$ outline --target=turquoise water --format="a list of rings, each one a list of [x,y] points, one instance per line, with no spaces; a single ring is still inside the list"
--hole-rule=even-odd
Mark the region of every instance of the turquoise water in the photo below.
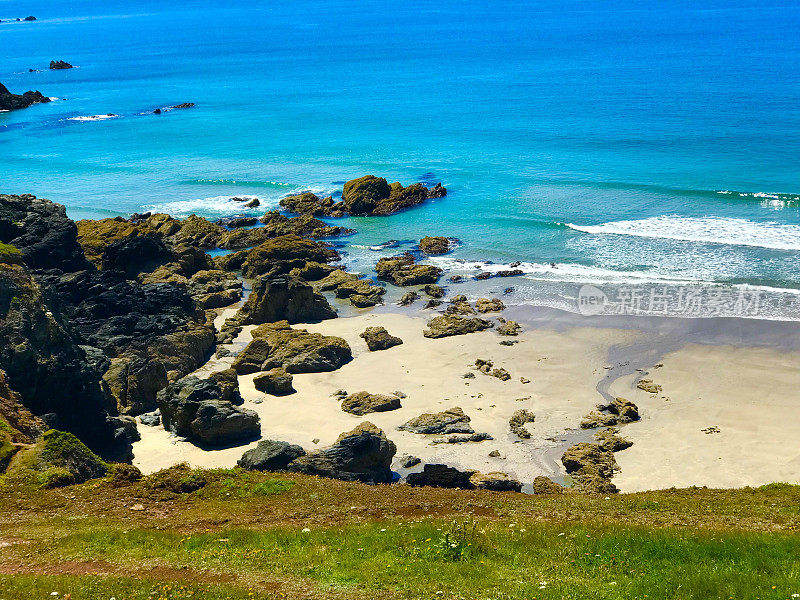
[[[145,210],[218,216],[234,211],[230,195],[254,195],[269,207],[286,194],[305,189],[331,194],[350,178],[370,173],[405,182],[441,180],[451,193],[444,199],[390,218],[348,220],[359,232],[345,248],[350,266],[365,269],[382,254],[367,248],[390,239],[410,241],[428,233],[459,237],[462,246],[442,263],[465,273],[521,260],[525,278],[485,284],[488,292],[513,284],[515,301],[561,305],[576,296],[576,284],[680,286],[699,282],[762,289],[771,295],[764,316],[798,318],[797,294],[773,290],[800,290],[800,36],[800,5],[796,2],[634,2],[337,2],[162,2],[0,1],[0,81],[13,91],[36,89],[59,100],[0,116],[0,189],[7,193],[32,193],[65,204],[74,218],[107,216]],[[140,113],[189,100],[197,107],[154,115]],[[47,71],[50,59],[64,59],[80,67],[69,71]],[[6,21],[29,13],[40,19],[32,24]],[[109,113],[118,115],[101,121],[85,118]]]

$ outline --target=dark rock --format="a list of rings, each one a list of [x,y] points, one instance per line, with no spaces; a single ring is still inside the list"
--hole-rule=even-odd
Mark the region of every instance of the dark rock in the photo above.
[[[42,94],[38,91],[27,91],[22,94],[12,94],[5,86],[0,83],[0,110],[15,110],[25,108],[37,103],[46,103],[50,102],[50,98]]]
[[[488,280],[493,275],[489,272],[482,272],[478,274],[475,277],[476,280]]]
[[[464,278],[460,275],[453,275],[449,277],[449,281],[453,282],[454,283],[461,282],[463,279]]]
[[[401,464],[402,468],[406,468],[407,469],[412,468],[422,462],[420,458],[415,456],[404,456],[401,460]]]
[[[471,434],[475,433],[473,429],[470,425],[470,417],[466,415],[460,407],[455,407],[439,413],[425,413],[408,421],[399,427],[399,429],[418,434],[447,434],[462,433]]]
[[[290,463],[288,470],[331,478],[369,483],[388,483],[392,480],[391,463],[396,451],[396,445],[387,439],[384,432],[371,423],[365,421],[351,431],[340,435],[331,447],[305,455]]]
[[[331,196],[320,198],[316,195],[310,192],[305,192],[300,194],[284,197],[280,202],[280,206],[293,213],[300,214],[306,214],[316,216],[330,216],[334,209],[334,202]]]
[[[31,15],[24,18],[23,21],[27,21],[28,22],[37,20],[36,17]]]
[[[244,227],[248,227],[256,225],[257,221],[256,217],[240,216],[228,217],[219,219],[215,222],[223,227],[227,227],[233,229]]]
[[[506,277],[519,276],[524,274],[523,270],[517,269],[513,269],[509,270],[501,270],[496,272],[495,275],[499,277]]]
[[[161,420],[160,411],[156,409],[156,411],[139,415],[139,420],[142,425],[149,426],[157,426],[161,424]]]
[[[61,60],[51,60],[50,62],[49,69],[53,70],[57,70],[70,69],[74,66],[65,61]]]
[[[253,380],[254,387],[259,391],[278,396],[291,394],[295,391],[292,386],[293,376],[282,368],[275,368],[263,373],[256,375]]]
[[[378,394],[371,394],[365,391],[363,391],[347,396],[342,402],[341,407],[343,411],[359,416],[377,412],[385,412],[401,408],[401,403],[399,398],[395,396],[389,396]]]
[[[423,331],[423,335],[428,338],[438,338],[479,332],[492,327],[492,322],[487,320],[475,317],[470,318],[453,315],[441,315],[431,319],[427,324],[428,328]]]
[[[221,400],[228,401],[236,405],[241,405],[244,401],[240,393],[237,373],[234,369],[230,368],[220,371],[214,372],[208,376],[208,379],[218,384],[221,390]]]
[[[401,338],[390,335],[384,327],[368,327],[364,332],[360,334],[360,337],[365,340],[370,351],[374,351],[385,350],[403,343]]]
[[[460,435],[452,435],[448,437],[435,439],[431,441],[431,444],[452,444],[459,443],[480,442],[494,439],[491,435],[485,432]]]
[[[624,450],[632,446],[633,442],[618,435],[618,430],[612,427],[609,427],[595,434],[595,440],[605,451],[616,452]]]
[[[256,207],[260,206],[260,202],[258,198],[253,198],[243,205],[247,208],[256,208]]]
[[[483,489],[493,491],[507,491],[520,492],[522,487],[522,483],[510,477],[507,473],[499,472],[492,472],[488,473],[475,473],[471,476],[469,481],[475,489]]]
[[[449,467],[442,464],[426,464],[422,472],[409,474],[407,478],[408,485],[415,486],[424,486],[448,488],[473,489],[474,485],[469,479],[477,472],[472,470],[466,471],[461,471],[453,467]]]
[[[444,289],[440,286],[436,284],[428,284],[423,287],[423,292],[427,295],[433,298],[439,299],[444,297],[445,293]]]
[[[441,306],[442,302],[441,300],[435,299],[431,299],[427,301],[423,307],[423,309],[432,309]]]
[[[256,438],[260,433],[259,416],[253,411],[236,407],[230,402],[222,400],[223,394],[220,384],[211,380],[201,380],[193,376],[187,376],[169,385],[158,393],[158,401],[165,429],[203,444],[217,446],[246,441]]]
[[[305,450],[298,445],[294,445],[287,442],[270,440],[261,440],[256,447],[245,452],[238,462],[238,466],[247,470],[272,471],[284,471],[291,462],[300,457],[306,454]]]

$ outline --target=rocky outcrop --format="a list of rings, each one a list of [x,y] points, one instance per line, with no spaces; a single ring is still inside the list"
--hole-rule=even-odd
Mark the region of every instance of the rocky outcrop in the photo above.
[[[417,264],[414,256],[408,253],[398,256],[379,259],[375,267],[378,277],[399,286],[420,285],[434,283],[438,280],[442,273],[441,268],[431,265]]]
[[[401,430],[408,431],[412,433],[421,434],[449,434],[458,433],[473,434],[474,430],[470,425],[470,417],[466,415],[460,407],[456,407],[437,413],[424,413],[410,420],[398,428]]]
[[[517,336],[521,328],[520,324],[515,321],[498,318],[499,324],[496,329],[498,334],[504,336]]]
[[[287,395],[295,392],[292,384],[293,380],[293,376],[284,369],[279,367],[271,369],[269,371],[256,375],[253,380],[254,387],[259,391],[269,394],[277,396]]]
[[[437,236],[432,237],[428,236],[422,238],[419,243],[419,250],[428,255],[438,255],[445,254],[450,251],[452,240],[450,238]]]
[[[385,288],[374,284],[370,281],[342,270],[334,270],[316,284],[316,288],[320,291],[334,291],[337,298],[350,300],[353,305],[360,308],[370,307],[382,303],[382,297],[386,292]]]
[[[415,291],[409,291],[404,294],[398,302],[398,305],[403,306],[407,306],[411,304],[419,298],[419,294]]]
[[[241,269],[244,277],[253,278],[263,275],[274,275],[288,274],[292,269],[304,267],[308,262],[325,263],[338,259],[339,255],[335,250],[321,243],[294,235],[282,235],[265,241],[250,250],[245,250],[219,258],[216,263],[224,270],[232,270]]]
[[[305,450],[300,446],[281,441],[269,440],[261,440],[256,447],[245,452],[237,463],[239,467],[248,470],[271,471],[285,471],[290,463],[306,454]]]
[[[419,182],[405,187],[398,182],[390,185],[386,179],[368,175],[363,177],[345,182],[341,201],[335,202],[331,196],[320,198],[313,193],[307,192],[286,197],[281,200],[280,205],[288,211],[305,215],[339,217],[347,215],[360,216],[385,216],[420,204],[428,199],[446,196],[446,189],[439,184],[429,189]]]
[[[186,437],[202,445],[219,446],[249,441],[260,436],[259,416],[254,411],[237,407],[230,402],[222,399],[224,394],[218,382],[211,380],[202,380],[192,376],[187,376],[169,385],[158,393],[158,402],[164,428],[178,435]]]
[[[244,401],[240,393],[237,374],[234,369],[229,368],[221,371],[217,371],[208,376],[208,379],[218,384],[221,391],[221,399],[236,405],[241,405]]]
[[[292,329],[286,321],[276,323],[265,324],[252,331],[253,339],[247,347],[239,353],[232,366],[239,374],[245,374],[268,370],[281,366],[290,373],[301,373],[324,372],[336,370],[352,359],[351,349],[345,340],[337,337],[327,336],[298,329]]]
[[[561,485],[544,476],[537,476],[533,482],[533,495],[563,494],[568,490]]]
[[[349,395],[342,400],[341,409],[344,411],[358,416],[362,416],[370,413],[391,411],[401,408],[400,398],[396,396],[390,396],[379,394],[371,394],[365,391],[363,391]]]
[[[443,298],[445,294],[445,290],[440,286],[436,284],[427,284],[422,287],[424,293],[428,296],[432,298],[438,299]]]
[[[432,318],[427,324],[428,328],[423,331],[424,337],[433,339],[458,335],[462,335],[482,331],[491,328],[493,324],[491,321],[475,317],[472,318],[449,314],[445,314]]]
[[[296,277],[285,275],[278,276],[261,276],[253,282],[252,291],[236,317],[242,325],[271,323],[284,320],[291,323],[319,321],[336,317],[336,313],[324,297],[316,293],[310,285]]]
[[[530,432],[525,428],[525,424],[535,422],[535,416],[533,412],[526,409],[521,409],[516,411],[515,411],[509,420],[509,427],[512,433],[523,439],[529,439],[531,436]]]
[[[501,311],[505,309],[505,305],[500,299],[496,298],[491,299],[485,298],[479,298],[476,302],[476,309],[479,313],[496,312]]]
[[[423,486],[464,489],[473,489],[474,485],[470,478],[478,472],[472,470],[464,471],[441,464],[425,464],[422,472],[409,474],[406,479],[409,486]]]
[[[73,68],[73,65],[65,61],[61,60],[50,60],[49,70],[58,70],[69,69]]]
[[[378,326],[379,327],[369,327],[358,336],[365,340],[370,351],[376,351],[385,350],[403,343],[402,339],[398,337],[390,335],[386,329]]]
[[[618,429],[610,427],[597,432],[594,437],[596,441],[604,451],[617,452],[627,449],[632,446],[633,442],[619,435]]]
[[[4,85],[0,83],[0,110],[8,111],[26,108],[37,103],[45,103],[50,102],[50,98],[42,94],[38,91],[27,91],[22,94],[12,94]]]
[[[603,427],[609,427],[632,422],[639,420],[638,407],[632,402],[623,398],[617,397],[611,403],[604,405],[598,405],[598,411],[593,411],[586,415],[580,424],[581,428],[588,429]]]
[[[613,452],[598,444],[588,443],[579,443],[567,449],[562,458],[562,463],[575,482],[575,490],[584,493],[602,493],[606,494],[618,492],[618,488],[610,481],[618,467]]]
[[[388,439],[383,431],[370,422],[364,422],[351,431],[340,435],[332,446],[300,457],[289,464],[288,470],[348,481],[358,481],[374,484],[392,482],[392,473],[390,467],[396,451],[396,445]]]

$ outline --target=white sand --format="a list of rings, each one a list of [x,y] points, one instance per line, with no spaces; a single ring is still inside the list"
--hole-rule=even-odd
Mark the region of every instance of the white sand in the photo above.
[[[512,347],[498,345],[503,338],[491,331],[434,340],[422,337],[426,319],[397,314],[370,313],[303,326],[309,330],[345,338],[353,350],[354,360],[335,372],[294,375],[295,394],[278,398],[256,391],[252,383],[254,374],[238,378],[246,406],[260,413],[262,437],[298,443],[309,451],[332,443],[338,435],[367,419],[382,428],[398,447],[397,458],[410,453],[427,462],[442,462],[455,466],[486,471],[502,470],[528,483],[539,474],[558,475],[561,443],[547,438],[564,439],[564,430],[577,427],[581,418],[601,400],[594,387],[603,374],[610,345],[630,341],[637,333],[607,329],[576,328],[562,334],[547,330],[524,331]],[[184,460],[195,466],[233,466],[244,451],[256,444],[207,452],[169,436],[163,429],[141,426],[142,440],[135,445],[135,464],[147,473]],[[457,444],[430,444],[437,436],[425,436],[397,430],[398,426],[421,413],[439,411],[459,405],[471,418],[475,432],[489,432],[495,440]],[[399,410],[359,417],[343,412],[332,394],[339,389],[389,394],[399,390],[406,395]],[[370,352],[358,334],[372,325],[381,325],[405,341],[402,345],[384,351]],[[528,426],[533,438],[523,441],[509,432],[508,419],[519,408],[531,409],[536,415],[536,422]],[[463,379],[477,358],[487,358],[511,372],[513,378],[506,382],[474,371],[475,379]],[[213,359],[198,372],[202,376],[227,367],[232,359]],[[500,450],[501,458],[489,458],[489,451]],[[246,327],[241,338],[245,341],[251,328]],[[521,384],[520,377],[527,377],[532,383]]]
[[[643,338],[634,330],[576,327],[560,331],[545,329],[524,331],[516,338],[502,338],[492,331],[434,340],[423,338],[424,317],[366,311],[358,316],[298,327],[347,339],[355,359],[336,372],[294,375],[295,394],[277,398],[254,390],[253,375],[239,377],[245,407],[255,410],[261,417],[262,437],[300,444],[308,451],[331,444],[339,434],[367,419],[382,428],[398,447],[394,469],[399,467],[400,457],[408,454],[462,468],[506,472],[527,484],[538,474],[557,478],[564,473],[559,460],[566,445],[591,438],[591,432],[575,431],[582,417],[602,400],[595,387],[606,374],[609,347]],[[663,393],[655,396],[636,389],[633,375],[616,380],[610,392],[638,403],[643,420],[622,427],[622,434],[635,442],[633,447],[615,455],[622,471],[613,480],[622,491],[705,485],[712,487],[738,487],[780,481],[800,483],[800,354],[767,349],[691,345],[670,354],[647,376],[663,386]],[[134,445],[135,464],[147,473],[185,460],[195,466],[233,466],[244,451],[256,443],[208,452],[171,436],[160,427],[139,426],[143,440]],[[432,437],[397,430],[399,425],[424,412],[435,412],[459,405],[471,418],[475,432],[489,432],[495,440],[457,444],[431,444]],[[332,394],[339,389],[387,394],[400,391],[407,395],[400,410],[357,417],[343,412]],[[370,352],[358,335],[368,326],[382,325],[405,342],[386,351]],[[508,419],[520,407],[535,412],[536,422],[528,426],[533,438],[523,441],[509,432]],[[487,358],[511,372],[512,380],[504,382],[471,369],[476,358]],[[197,372],[201,377],[230,366],[232,358],[213,359]],[[246,327],[235,346],[247,343],[252,327]],[[520,343],[509,347],[498,345],[502,339],[517,339]],[[701,429],[717,426],[721,433],[705,434]],[[490,458],[488,453],[497,448],[502,457]],[[475,379],[461,378],[472,370]],[[532,383],[521,384],[520,377],[527,377]]]
[[[621,490],[627,492],[671,487],[706,486],[720,488],[755,486],[773,482],[800,483],[800,354],[770,349],[691,345],[665,356],[662,368],[652,369],[647,377],[664,387],[661,394],[653,395],[640,391],[630,392],[630,382],[616,381],[611,391],[630,398],[638,404],[642,418],[640,422],[624,427],[623,432],[635,444],[629,449],[615,455],[622,471],[613,480]],[[721,432],[707,434],[701,430],[717,426]]]

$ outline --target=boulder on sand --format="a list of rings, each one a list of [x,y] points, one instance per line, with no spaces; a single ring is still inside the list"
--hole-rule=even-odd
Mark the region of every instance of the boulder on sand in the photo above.
[[[238,374],[247,374],[282,367],[289,373],[303,373],[326,372],[336,370],[352,359],[351,349],[344,339],[291,328],[286,321],[262,325],[252,331],[253,340],[239,354],[232,364]]]
[[[370,422],[363,422],[350,432],[342,433],[332,446],[300,457],[288,465],[288,470],[348,481],[359,481],[367,483],[389,483],[392,479],[391,464],[396,451],[395,443],[387,439],[383,431]]]
[[[202,444],[217,446],[250,440],[260,435],[260,426],[258,414],[251,410],[235,407],[231,402],[222,400],[223,392],[220,385],[212,380],[202,380],[190,375],[170,384],[158,393],[158,402],[164,427],[167,430]]]
[[[390,335],[384,327],[377,326],[375,327],[369,327],[358,336],[365,340],[370,351],[374,351],[385,350],[403,343],[402,339],[398,337]]]
[[[535,422],[535,416],[532,411],[525,409],[521,409],[516,411],[515,411],[509,420],[509,426],[512,433],[523,439],[529,439],[531,436],[530,432],[523,426],[526,424]]]
[[[496,312],[501,311],[505,309],[505,305],[500,299],[496,298],[489,299],[487,298],[481,298],[476,301],[476,308],[479,313]]]
[[[410,420],[399,427],[399,429],[419,434],[441,434],[464,433],[471,434],[475,432],[470,425],[470,417],[466,415],[460,407],[456,407],[437,413],[424,413]]]
[[[292,386],[293,376],[284,369],[279,367],[257,375],[253,378],[253,383],[256,390],[269,394],[278,396],[291,394],[296,391]]]
[[[610,481],[618,467],[612,452],[599,444],[587,443],[583,442],[569,447],[562,457],[562,462],[568,474],[572,475],[576,490],[585,493],[617,493],[619,489]]]
[[[473,489],[474,485],[470,478],[477,473],[473,470],[461,471],[458,469],[441,464],[426,464],[422,472],[409,474],[406,480],[409,486],[423,486],[466,489]]]
[[[371,394],[365,391],[349,395],[343,399],[341,406],[342,410],[355,415],[360,416],[376,412],[384,412],[394,410],[401,408],[400,398],[396,396],[390,396],[379,394]]]
[[[439,338],[458,335],[462,335],[482,331],[491,328],[493,324],[491,321],[475,317],[470,318],[451,314],[446,314],[432,318],[427,324],[428,328],[424,330],[423,335],[428,338]]]
[[[507,491],[520,492],[522,487],[522,483],[510,477],[507,473],[499,472],[491,472],[487,473],[474,473],[469,480],[473,487],[477,489],[484,489],[494,491]]]
[[[255,448],[246,451],[237,463],[239,467],[248,470],[273,471],[282,471],[286,469],[289,464],[296,459],[306,454],[303,448],[298,445],[294,445],[284,441],[266,440],[261,440]]]

